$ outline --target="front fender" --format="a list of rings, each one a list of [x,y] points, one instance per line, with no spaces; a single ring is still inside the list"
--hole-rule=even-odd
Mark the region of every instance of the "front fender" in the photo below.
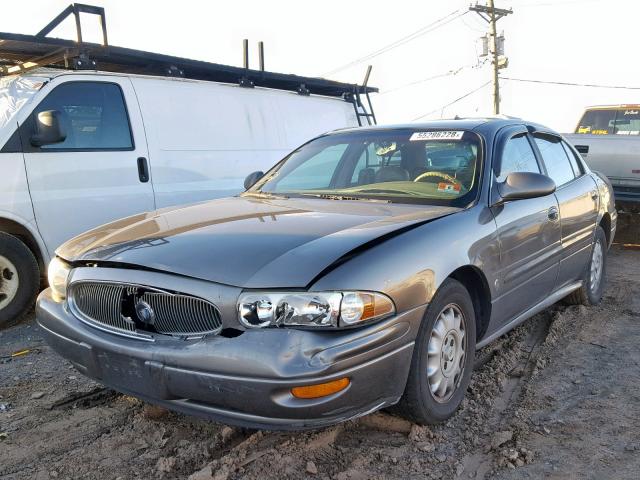
[[[438,219],[382,242],[361,253],[327,273],[311,286],[311,290],[358,290],[379,291],[391,297],[399,313],[430,302],[440,285],[458,268],[468,265],[476,266],[485,274],[493,297],[496,274],[499,266],[499,248],[494,219],[488,208],[478,206]]]

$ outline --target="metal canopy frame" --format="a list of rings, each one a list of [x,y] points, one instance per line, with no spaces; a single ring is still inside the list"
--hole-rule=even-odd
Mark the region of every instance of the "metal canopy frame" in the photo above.
[[[108,45],[105,13],[103,8],[82,4],[72,4],[64,10],[36,35],[29,35],[0,32],[0,76],[22,73],[40,67],[49,67],[70,70],[97,70],[111,72],[177,77],[234,84],[249,87],[256,86],[297,92],[303,95],[313,94],[341,98],[353,103],[360,123],[362,116],[375,123],[375,117],[365,109],[359,95],[364,95],[371,106],[369,93],[378,92],[378,88],[339,82],[321,78],[278,73],[219,64]],[[100,17],[103,39],[103,45],[85,42],[82,37],[80,13],[96,14]],[[46,37],[71,14],[75,17],[77,41]]]

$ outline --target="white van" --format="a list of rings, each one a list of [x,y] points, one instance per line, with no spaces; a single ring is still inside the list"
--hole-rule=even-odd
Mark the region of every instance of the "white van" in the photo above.
[[[210,81],[97,71],[72,71],[47,69],[0,77],[0,327],[16,320],[30,307],[39,289],[45,267],[59,245],[77,234],[115,219],[174,205],[201,201],[234,194],[243,190],[243,180],[248,173],[267,169],[303,142],[328,130],[358,125],[360,119],[353,102],[339,96],[314,95],[307,90],[267,88],[257,86],[250,88]]]

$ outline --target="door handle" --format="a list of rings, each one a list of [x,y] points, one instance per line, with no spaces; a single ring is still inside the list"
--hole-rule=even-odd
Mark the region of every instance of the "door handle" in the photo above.
[[[147,183],[150,179],[147,159],[144,157],[139,157],[137,160],[138,173],[140,182],[143,183]]]
[[[551,221],[556,221],[559,219],[559,215],[558,208],[556,207],[550,207],[547,212],[548,218]]]

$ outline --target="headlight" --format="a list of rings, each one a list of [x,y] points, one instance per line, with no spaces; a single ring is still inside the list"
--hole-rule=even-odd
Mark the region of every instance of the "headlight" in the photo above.
[[[238,303],[239,320],[245,327],[252,328],[283,326],[323,327],[330,328],[352,326],[365,322],[383,318],[396,312],[393,302],[383,294],[370,292],[259,292],[242,294]]]
[[[58,257],[55,257],[50,263],[48,269],[48,279],[49,285],[53,293],[54,298],[59,301],[66,298],[67,290],[67,281],[71,268],[68,264]]]

